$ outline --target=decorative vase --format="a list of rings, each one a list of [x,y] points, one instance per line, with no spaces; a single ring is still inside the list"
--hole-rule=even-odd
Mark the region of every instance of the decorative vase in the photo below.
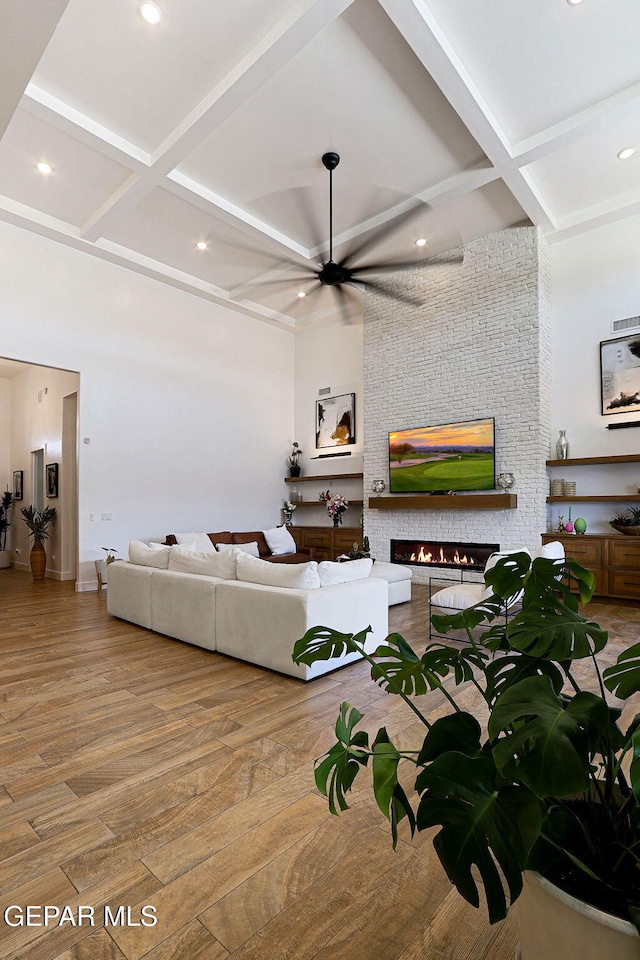
[[[385,481],[381,479],[373,480],[372,487],[372,491],[379,497],[384,491],[386,487]]]
[[[497,479],[497,483],[506,493],[514,486],[515,482],[515,478],[512,472],[504,472],[499,475]]]
[[[35,541],[30,552],[30,564],[33,581],[41,581],[45,579],[46,559],[46,551],[41,541]]]
[[[339,526],[342,522],[342,516],[341,514],[337,514],[333,516],[333,527],[335,528]]]
[[[299,466],[291,466],[289,467],[290,477],[299,477],[301,474],[301,467]]]
[[[584,518],[576,518],[574,525],[574,530],[576,534],[584,534],[587,528],[587,524]]]
[[[569,507],[568,520],[565,526],[565,532],[570,533],[574,532],[574,525],[571,519],[571,507]]]
[[[569,451],[569,442],[566,436],[566,430],[560,428],[559,433],[559,437],[556,443],[556,449],[557,459],[564,460],[568,459]]]

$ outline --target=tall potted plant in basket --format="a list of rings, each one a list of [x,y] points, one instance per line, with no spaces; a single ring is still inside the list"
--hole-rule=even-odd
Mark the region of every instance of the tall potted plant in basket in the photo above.
[[[2,495],[0,502],[0,569],[9,568],[11,563],[10,556],[10,552],[7,548],[7,536],[10,525],[10,512],[13,502],[13,494],[8,488]]]
[[[56,509],[48,506],[41,511],[30,505],[21,509],[22,517],[29,530],[29,535],[32,542],[32,548],[30,554],[30,564],[32,575],[34,581],[44,580],[46,565],[46,554],[44,542],[50,539],[51,535],[50,528],[56,520]]]
[[[337,743],[316,764],[316,782],[334,814],[348,807],[346,796],[358,774],[371,766],[374,797],[390,824],[395,846],[399,823],[406,819],[410,832],[440,826],[433,845],[446,872],[463,897],[478,907],[480,900],[476,876],[483,885],[490,922],[500,921],[525,887],[533,891],[533,907],[518,902],[521,960],[603,960],[638,960],[640,947],[640,714],[622,724],[620,703],[640,692],[640,642],[621,653],[615,662],[602,671],[596,660],[608,644],[607,632],[578,612],[578,598],[568,589],[572,583],[585,604],[593,595],[594,575],[572,560],[532,559],[523,552],[501,559],[486,576],[493,595],[462,613],[431,618],[439,633],[462,630],[468,643],[460,648],[434,641],[420,657],[399,634],[391,634],[372,657],[363,650],[368,628],[355,635],[315,626],[294,647],[294,661],[308,664],[358,650],[371,664],[372,679],[386,691],[402,698],[426,731],[414,750],[396,748],[384,726],[372,737],[357,726],[363,715],[353,706],[343,702],[336,726]],[[458,703],[460,685],[473,686],[488,714],[487,731]],[[431,723],[424,715],[424,698],[435,689],[449,704],[450,712]],[[521,595],[521,608],[509,621],[503,617],[509,599]]]

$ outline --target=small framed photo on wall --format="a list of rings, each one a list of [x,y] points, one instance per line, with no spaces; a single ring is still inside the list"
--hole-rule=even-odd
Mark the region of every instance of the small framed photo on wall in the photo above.
[[[58,470],[59,466],[58,463],[46,464],[46,498],[58,498]]]
[[[629,413],[637,413],[640,409],[640,334],[635,334],[606,341],[600,342],[602,401],[602,416]]]
[[[13,471],[13,499],[20,502],[23,498],[23,470]]]

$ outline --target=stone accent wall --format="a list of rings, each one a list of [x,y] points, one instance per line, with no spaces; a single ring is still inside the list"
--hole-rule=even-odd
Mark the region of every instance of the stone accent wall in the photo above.
[[[502,548],[536,548],[547,525],[546,498],[549,486],[545,465],[550,445],[551,395],[551,339],[549,254],[544,239],[535,227],[517,227],[495,233],[464,246],[462,264],[443,264],[407,271],[393,279],[398,288],[425,301],[419,309],[368,292],[364,318],[364,366],[365,454],[364,465],[365,533],[369,536],[373,555],[388,561],[391,538],[425,537],[468,542],[499,542]],[[406,510],[380,511],[367,507],[374,478],[388,479],[388,432],[392,430],[492,417],[496,420],[496,476],[505,470],[515,473],[518,504],[517,510]],[[413,568],[416,582],[427,582],[429,573]]]

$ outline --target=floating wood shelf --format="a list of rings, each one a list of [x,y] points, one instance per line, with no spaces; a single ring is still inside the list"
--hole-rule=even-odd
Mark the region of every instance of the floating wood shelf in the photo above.
[[[297,507],[304,507],[319,506],[326,507],[326,501],[320,500],[308,500],[304,501],[291,501]],[[362,506],[364,501],[361,499],[349,499],[349,506]]]
[[[296,477],[287,477],[283,479],[287,483],[295,484],[303,482],[311,482],[337,480],[363,479],[363,472],[355,472],[353,473],[348,473],[325,475],[304,476]]]
[[[483,495],[479,494],[457,495],[402,495],[386,497],[373,497],[369,499],[369,508],[384,510],[421,509],[455,510],[482,509],[515,509],[517,505],[517,495],[505,493]]]
[[[634,494],[628,495],[601,495],[581,496],[577,495],[571,496],[566,495],[558,496],[550,496],[546,498],[548,503],[561,502],[640,502],[640,495]]]
[[[608,465],[618,463],[625,463],[640,462],[640,454],[629,454],[625,455],[619,455],[579,458],[557,459],[550,459],[546,461],[546,465],[551,467],[562,466],[596,465],[603,464]]]

